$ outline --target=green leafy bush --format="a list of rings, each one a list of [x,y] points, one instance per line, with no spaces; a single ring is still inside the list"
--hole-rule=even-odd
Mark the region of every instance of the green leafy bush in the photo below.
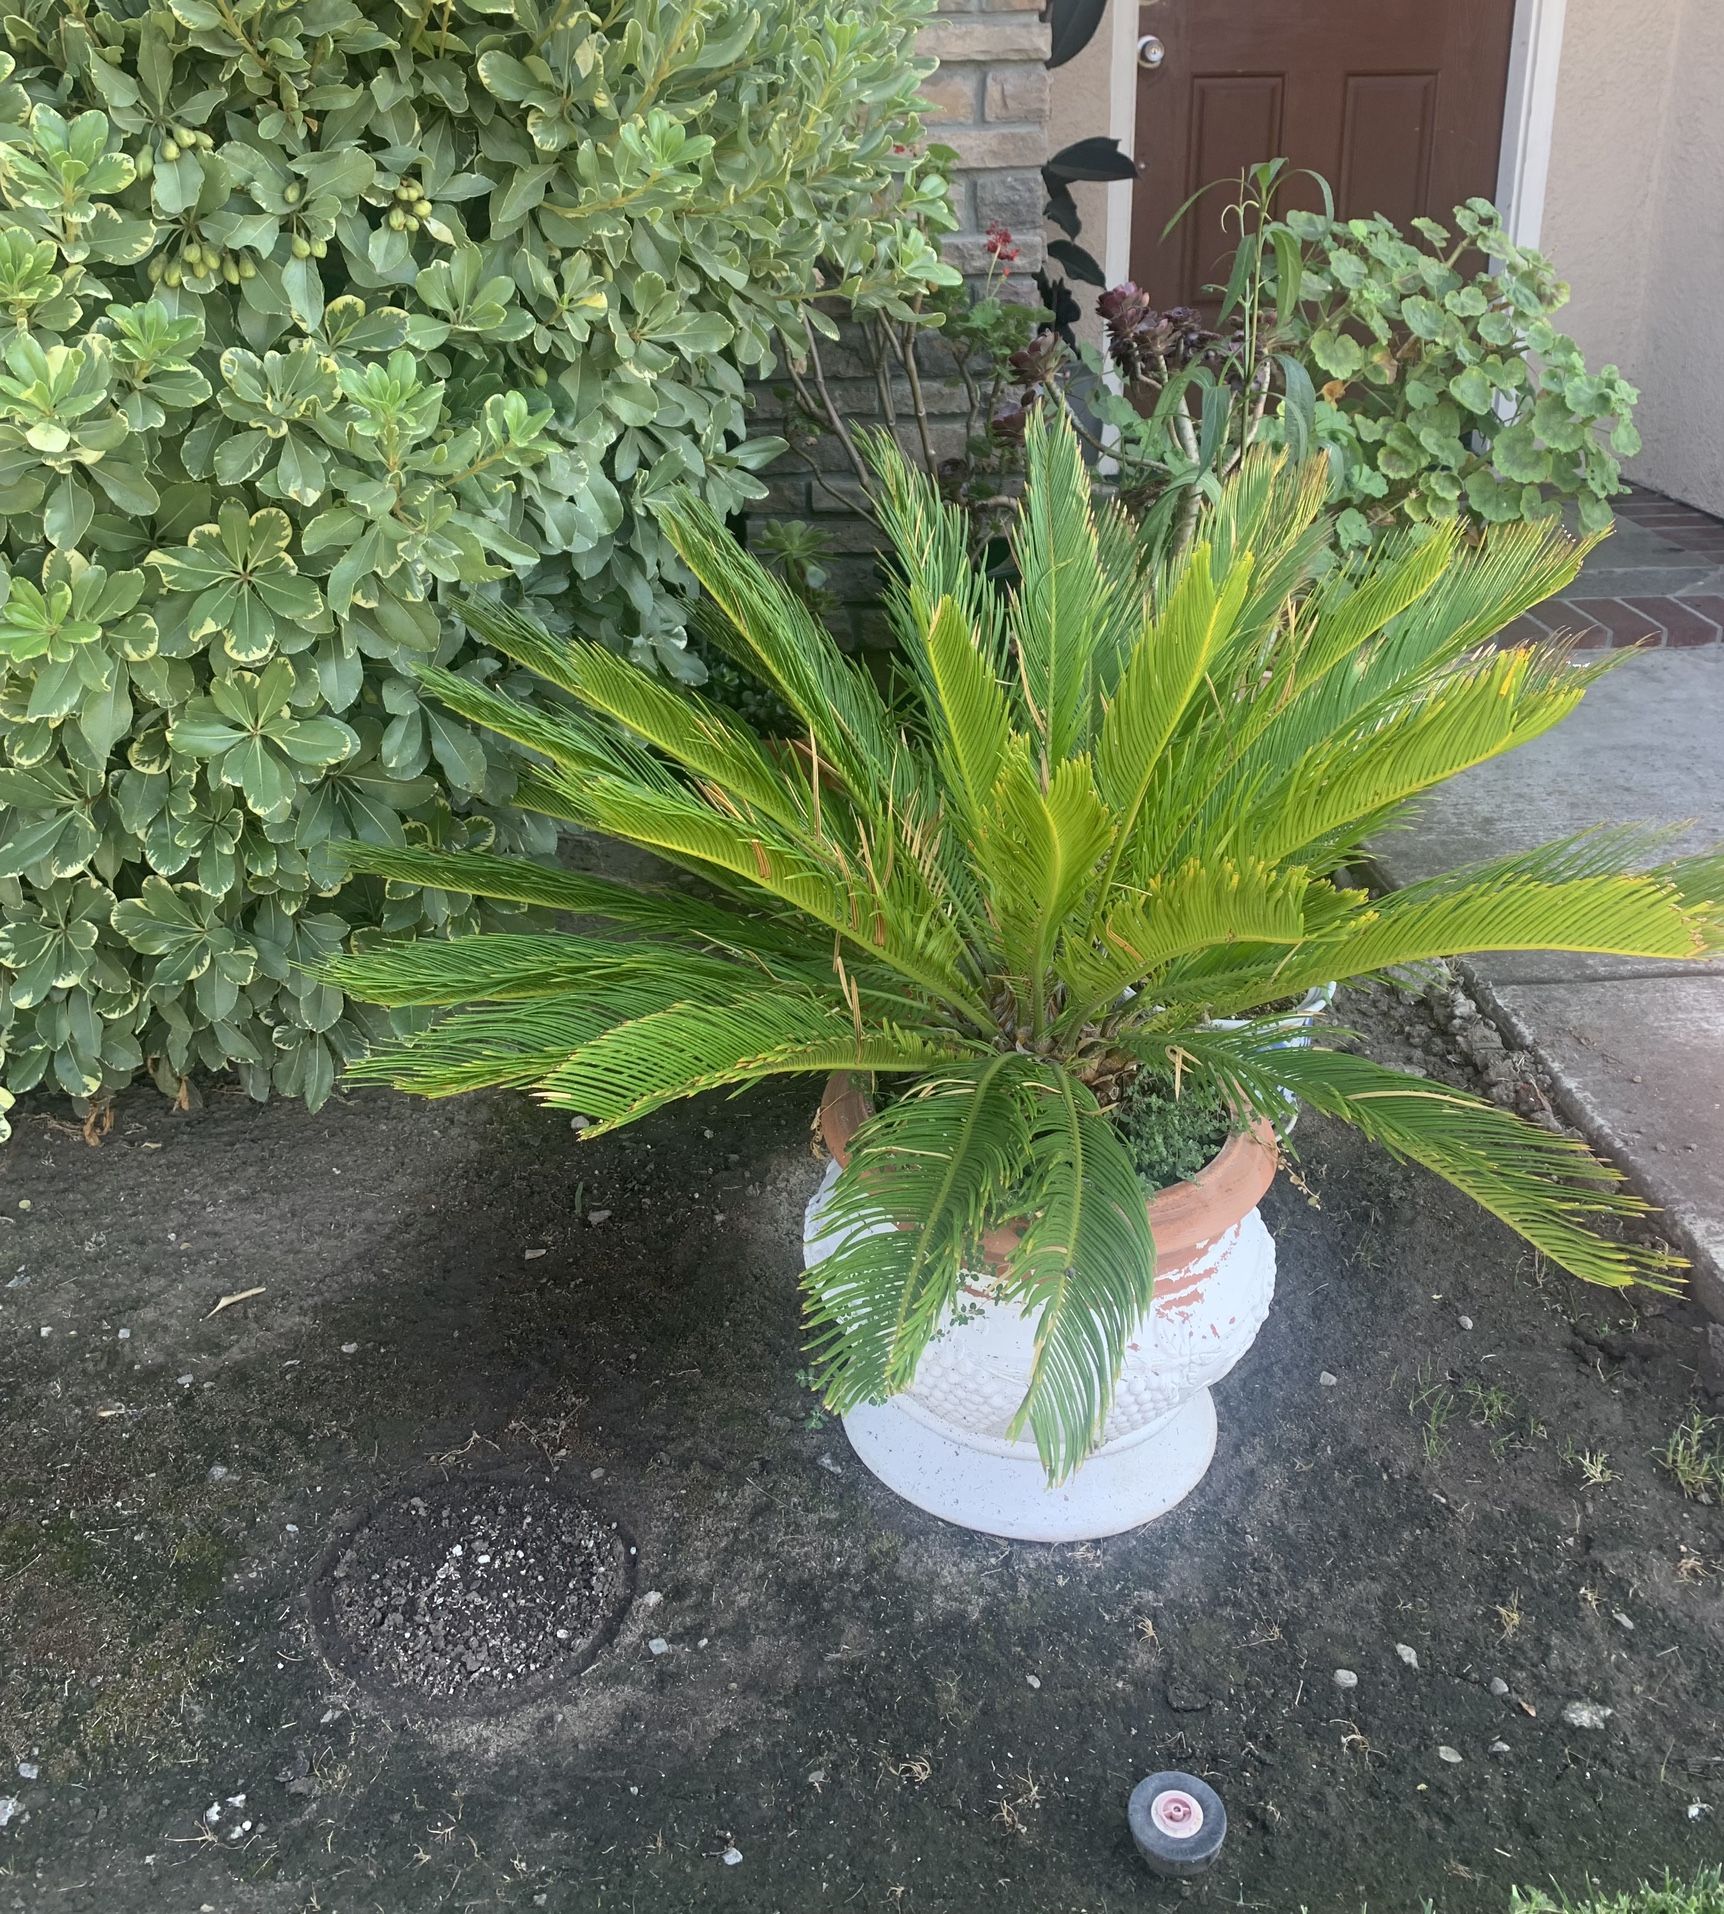
[[[420,700],[408,661],[434,661],[481,680],[502,670],[444,601],[448,587],[482,588],[687,677],[676,562],[651,513],[669,487],[692,487],[721,515],[755,495],[776,441],[745,439],[745,379],[827,319],[818,297],[911,318],[910,299],[949,278],[928,237],[946,219],[943,182],[903,149],[916,130],[913,37],[928,0],[641,0],[611,15],[527,0],[499,9],[479,0],[21,0],[0,34],[0,629],[0,1058],[13,1091],[47,1080],[93,1098],[147,1065],[167,1090],[194,1067],[238,1066],[249,1089],[322,1097],[363,1036],[340,993],[304,975],[359,925],[405,932],[473,927],[468,896],[344,880],[329,840],[543,851],[554,827],[513,813],[511,757],[477,730]]]
[[[1125,387],[1119,394],[1097,380],[1085,399],[1119,437],[1122,490],[1169,518],[1192,524],[1200,495],[1213,493],[1253,444],[1284,444],[1300,456],[1320,447],[1331,457],[1340,544],[1359,549],[1391,527],[1459,517],[1476,527],[1553,516],[1569,505],[1588,532],[1611,523],[1610,497],[1622,489],[1619,461],[1640,449],[1631,413],[1638,394],[1613,365],[1589,373],[1576,344],[1552,323],[1569,292],[1545,257],[1514,243],[1491,204],[1478,198],[1454,210],[1453,230],[1421,218],[1409,238],[1383,216],[1338,221],[1331,212],[1276,209],[1290,177],[1283,161],[1266,162],[1236,181],[1225,224],[1240,240],[1213,322],[1191,309],[1157,310],[1135,284],[1111,288],[1097,303],[1107,326],[1108,368]]]
[[[1362,543],[1372,517],[1388,512],[1417,521],[1463,512],[1486,524],[1549,515],[1572,500],[1583,530],[1598,530],[1611,523],[1610,497],[1622,488],[1618,460],[1640,449],[1631,411],[1638,394],[1613,365],[1589,373],[1575,342],[1551,322],[1569,292],[1546,258],[1513,242],[1490,203],[1476,200],[1455,209],[1452,232],[1430,219],[1413,222],[1421,247],[1382,217],[1335,222],[1312,213],[1289,212],[1285,225],[1305,248],[1300,299],[1288,337],[1318,381],[1315,437],[1337,457],[1343,540]]]

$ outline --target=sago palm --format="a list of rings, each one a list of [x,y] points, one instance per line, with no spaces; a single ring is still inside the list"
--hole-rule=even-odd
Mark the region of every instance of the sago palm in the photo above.
[[[578,927],[371,949],[331,967],[344,989],[393,1006],[451,1007],[353,1072],[429,1095],[513,1085],[589,1118],[590,1138],[692,1094],[784,1074],[846,1070],[909,1081],[859,1132],[827,1223],[846,1243],[807,1278],[807,1307],[825,1395],[839,1409],[899,1391],[952,1306],[985,1227],[1010,1216],[1025,1226],[999,1280],[1038,1318],[1034,1373],[1013,1429],[1031,1429],[1052,1477],[1073,1468],[1099,1439],[1125,1344],[1150,1302],[1154,1263],[1144,1194],[1107,1110],[1140,1066],[1210,1079],[1241,1115],[1283,1112],[1288,1093],[1449,1180],[1578,1277],[1612,1286],[1669,1271],[1666,1258],[1598,1228],[1641,1207],[1585,1148],[1471,1096],[1333,1049],[1289,1047],[1274,1007],[1325,981],[1379,975],[1460,952],[1549,948],[1686,959],[1724,948],[1724,867],[1712,857],[1643,866],[1664,841],[1643,831],[1602,831],[1372,897],[1342,875],[1362,841],[1423,791],[1544,731],[1572,710],[1597,672],[1557,645],[1488,650],[1486,640],[1574,577],[1582,550],[1554,526],[1509,526],[1472,548],[1442,526],[1325,571],[1324,472],[1256,457],[1229,484],[1177,564],[1161,563],[1114,508],[1096,502],[1070,429],[1033,428],[1007,591],[971,566],[962,518],[882,440],[873,446],[879,512],[895,553],[888,607],[906,671],[895,702],[699,504],[674,506],[664,528],[703,588],[706,636],[778,695],[799,733],[779,742],[592,643],[557,640],[513,613],[473,604],[475,629],[563,694],[536,711],[447,670],[422,674],[437,699],[535,752],[519,802],[646,850],[704,882],[637,885],[472,854],[355,846],[354,864],[381,877],[563,910]]]

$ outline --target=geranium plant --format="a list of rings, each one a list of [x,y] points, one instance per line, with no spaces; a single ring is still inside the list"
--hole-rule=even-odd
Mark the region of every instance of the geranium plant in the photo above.
[[[1474,527],[1573,511],[1584,531],[1611,523],[1610,498],[1621,489],[1620,460],[1640,449],[1631,411],[1639,394],[1614,365],[1589,372],[1576,343],[1553,323],[1569,292],[1547,258],[1514,242],[1493,205],[1477,198],[1455,209],[1449,226],[1418,218],[1406,234],[1385,217],[1337,219],[1325,182],[1317,181],[1324,210],[1278,209],[1293,176],[1275,160],[1248,170],[1223,218],[1236,247],[1228,280],[1207,309],[1161,309],[1135,284],[1112,287],[1097,302],[1106,326],[1106,363],[1124,394],[1099,381],[1085,397],[1116,434],[1121,487],[1170,517],[1195,512],[1195,494],[1222,481],[1253,444],[1285,444],[1301,455],[1319,446],[1332,458],[1341,545],[1361,547],[1387,527],[1458,517]]]
[[[1423,791],[1544,731],[1573,709],[1604,664],[1577,668],[1562,644],[1491,650],[1493,633],[1573,578],[1583,550],[1555,524],[1507,526],[1471,547],[1448,525],[1394,538],[1312,580],[1328,541],[1325,467],[1254,453],[1206,511],[1184,556],[1165,564],[1115,507],[1095,504],[1075,436],[1045,419],[1030,424],[1026,493],[1010,534],[1016,584],[1001,590],[968,559],[963,517],[884,440],[871,444],[880,509],[897,563],[889,604],[908,669],[897,707],[697,500],[667,505],[664,529],[706,588],[710,635],[796,714],[799,736],[777,744],[591,641],[564,641],[509,609],[472,608],[486,639],[558,688],[568,707],[537,712],[446,668],[421,668],[429,695],[538,753],[522,801],[652,852],[704,884],[632,884],[476,854],[352,847],[357,866],[392,880],[563,908],[589,928],[373,948],[326,967],[343,991],[446,1013],[357,1065],[354,1076],[430,1094],[512,1085],[588,1118],[591,1138],[701,1091],[814,1071],[867,1072],[902,1091],[859,1130],[827,1215],[844,1245],[809,1273],[808,1306],[824,1391],[839,1409],[901,1389],[954,1304],[989,1223],[1027,1218],[1001,1279],[1039,1325],[1035,1369],[1018,1415],[1055,1476],[1074,1468],[1099,1437],[1126,1339],[1148,1306],[1154,1265],[1144,1192],[1109,1114],[1142,1071],[1216,1085],[1241,1115],[1283,1115],[1288,1092],[1448,1179],[1577,1276],[1607,1285],[1669,1273],[1663,1253],[1596,1228],[1642,1207],[1579,1142],[1532,1127],[1490,1103],[1337,1049],[1292,1047],[1279,1005],[1314,986],[1480,949],[1566,948],[1677,960],[1724,948],[1724,862],[1705,857],[1634,868],[1660,840],[1632,830],[1596,833],[1373,897],[1343,875],[1362,840]]]

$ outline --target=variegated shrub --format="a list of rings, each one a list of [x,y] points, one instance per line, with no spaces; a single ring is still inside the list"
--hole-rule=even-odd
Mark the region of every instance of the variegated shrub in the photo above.
[[[551,827],[515,813],[508,750],[418,695],[409,660],[437,662],[480,680],[509,669],[467,633],[445,593],[474,587],[685,676],[679,567],[648,509],[658,494],[691,485],[722,515],[754,496],[775,441],[745,438],[745,379],[824,317],[816,298],[909,315],[918,292],[947,278],[929,239],[945,220],[943,183],[910,155],[922,0],[641,0],[606,10],[546,0],[21,0],[0,30],[0,1015],[0,1081],[98,1098],[145,1066],[170,1091],[195,1067],[238,1066],[248,1087],[321,1099],[366,1032],[339,992],[305,975],[358,927],[404,932],[473,927],[467,895],[345,880],[329,840],[543,851]]]

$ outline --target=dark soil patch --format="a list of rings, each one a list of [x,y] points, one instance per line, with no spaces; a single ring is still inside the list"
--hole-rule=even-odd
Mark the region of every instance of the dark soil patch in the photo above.
[[[444,1910],[1104,1914],[1184,1904],[1143,1872],[1125,1827],[1126,1796],[1153,1769],[1196,1772],[1225,1797],[1231,1830],[1219,1867],[1188,1889],[1193,1905],[1310,1914],[1505,1914],[1511,1883],[1628,1883],[1717,1858],[1724,1819],[1724,1514],[1685,1498],[1654,1457],[1692,1407],[1703,1325],[1685,1305],[1580,1289],[1447,1189],[1307,1114],[1296,1169],[1264,1204],[1279,1249],[1279,1296],[1258,1345],[1218,1392],[1221,1444],[1208,1480],[1166,1521],[1097,1547],[1017,1547],[959,1533],[892,1500],[798,1386],[799,1214],[819,1175],[807,1141],[817,1085],[792,1084],[736,1104],[713,1099],[584,1146],[560,1117],[507,1098],[426,1107],[379,1093],[338,1100],[317,1118],[224,1095],[183,1116],[147,1091],[127,1097],[101,1150],[28,1109],[0,1173],[0,1792],[19,1801],[0,1837],[3,1914],[408,1914]],[[641,1598],[582,1677],[481,1720],[381,1707],[319,1654],[304,1594],[326,1545],[433,1460],[453,1483],[517,1466],[611,1496],[635,1537]],[[1392,1002],[1373,1032],[1449,1064],[1450,1032]],[[1599,1730],[1564,1723],[1575,1700],[1613,1710]]]
[[[477,1712],[513,1705],[582,1670],[613,1633],[630,1596],[633,1548],[618,1527],[572,1496],[559,1480],[543,1470],[506,1480],[482,1478],[434,1487],[387,1503],[335,1555],[313,1591],[313,1612],[332,1657],[356,1677],[388,1693]]]

